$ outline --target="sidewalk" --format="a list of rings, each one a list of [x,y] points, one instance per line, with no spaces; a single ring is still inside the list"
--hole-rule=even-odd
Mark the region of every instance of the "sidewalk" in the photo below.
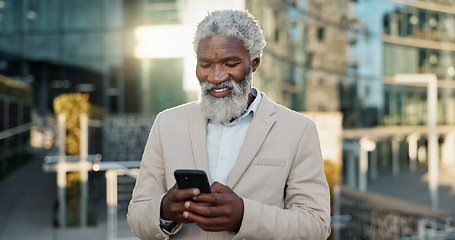
[[[99,208],[98,221],[97,225],[84,228],[78,227],[69,227],[62,229],[54,227],[53,218],[53,209],[57,198],[56,179],[56,173],[46,173],[42,171],[42,157],[37,157],[26,165],[9,175],[4,179],[0,181],[0,240],[21,240],[25,239],[46,240],[64,240],[97,239],[107,239],[106,207]],[[118,225],[118,237],[133,237],[126,223],[126,218],[119,216]]]
[[[52,226],[52,210],[55,200],[55,174],[46,174],[41,171],[41,163],[37,160],[32,160],[32,162],[21,168],[12,174],[8,176],[0,182],[0,239],[10,240],[19,239],[55,239],[55,233]]]

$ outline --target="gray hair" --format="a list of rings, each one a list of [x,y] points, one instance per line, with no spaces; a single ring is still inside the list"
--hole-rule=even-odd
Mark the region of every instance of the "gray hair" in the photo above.
[[[263,49],[266,44],[262,31],[258,23],[253,16],[248,11],[232,10],[226,10],[218,11],[218,10],[210,13],[198,24],[193,43],[194,50],[196,54],[201,40],[208,36],[221,35],[229,37],[234,37],[240,40],[244,43],[245,48],[249,51],[250,59],[251,60],[262,57]]]

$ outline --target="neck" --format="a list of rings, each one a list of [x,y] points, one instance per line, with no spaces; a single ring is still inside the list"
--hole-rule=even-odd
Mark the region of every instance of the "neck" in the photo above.
[[[248,96],[248,99],[247,110],[249,107],[252,103],[256,97],[252,94],[252,90],[251,90]],[[228,122],[233,122],[235,119],[236,118],[232,119]],[[240,113],[240,117],[242,115],[247,111],[245,109],[245,112],[244,111],[241,115]]]

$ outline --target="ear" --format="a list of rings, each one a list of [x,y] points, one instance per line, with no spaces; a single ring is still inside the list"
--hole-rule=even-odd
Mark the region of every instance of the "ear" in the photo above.
[[[256,58],[251,61],[252,70],[254,73],[260,64],[260,58],[258,58],[260,57]]]

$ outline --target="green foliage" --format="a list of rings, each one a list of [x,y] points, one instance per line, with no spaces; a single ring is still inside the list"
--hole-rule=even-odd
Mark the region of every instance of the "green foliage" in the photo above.
[[[68,155],[79,155],[80,124],[80,118],[81,114],[88,114],[90,107],[89,98],[89,94],[79,93],[70,93],[68,94],[63,94],[55,98],[53,104],[55,113],[60,114],[62,113],[66,115],[66,130],[67,128],[66,150]]]
[[[324,160],[324,168],[327,180],[330,187],[331,188],[337,184],[341,182],[341,165],[329,160]]]
[[[335,202],[333,201],[335,196],[333,191],[335,186],[341,182],[341,164],[328,160],[324,160],[324,168],[330,192],[331,203]],[[332,208],[333,210],[333,205]]]
[[[89,110],[88,115],[90,119],[95,119],[102,120],[106,116],[106,112],[104,108],[94,105],[90,105],[90,106]]]
[[[31,86],[28,84],[20,81],[16,81],[8,78],[2,75],[0,75],[0,94],[11,96],[23,99],[32,99],[33,97],[33,92]]]
[[[80,172],[72,172],[67,174],[67,180],[68,186],[67,184],[66,203],[67,201],[66,208],[67,215],[66,218],[66,222],[68,226],[76,226],[80,224]]]
[[[102,119],[105,114],[102,108],[91,105],[89,101],[89,95],[82,93],[69,93],[67,94],[63,94],[55,98],[53,102],[54,112],[57,114],[65,114],[66,118],[66,128],[67,132],[66,145],[66,149],[67,155],[80,155],[80,117],[82,114],[86,114],[93,119]],[[79,225],[80,219],[80,172],[72,172],[67,174],[67,184],[68,182],[66,199],[67,205],[67,217],[66,221],[68,226],[72,226]],[[93,213],[89,212],[89,224],[93,224],[96,223],[96,218]]]
[[[331,210],[331,214],[333,217],[334,206],[334,202],[335,196],[334,191],[334,187],[341,182],[342,179],[341,174],[341,163],[337,163],[333,161],[328,160],[324,160],[324,167],[326,178],[329,186],[330,196]],[[333,239],[333,230],[332,232],[328,239]]]

